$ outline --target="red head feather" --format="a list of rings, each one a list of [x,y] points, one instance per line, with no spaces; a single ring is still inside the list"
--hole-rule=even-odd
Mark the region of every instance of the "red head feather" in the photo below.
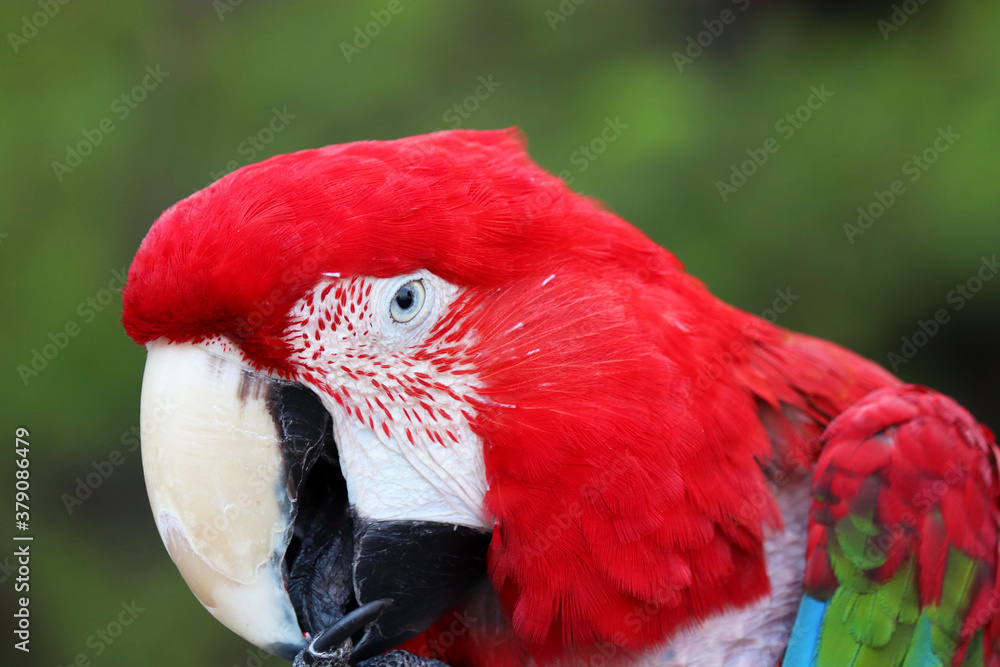
[[[123,324],[131,337],[141,344],[162,336],[179,341],[223,334],[240,343],[250,358],[260,365],[282,371],[288,352],[280,341],[288,308],[326,273],[386,277],[424,268],[458,285],[502,284],[512,278],[544,271],[554,257],[583,249],[605,260],[632,263],[636,251],[666,256],[631,227],[570,191],[560,180],[537,167],[528,157],[520,134],[510,130],[444,132],[386,142],[358,142],[282,155],[239,169],[170,208],[153,225],[132,263],[124,296]]]

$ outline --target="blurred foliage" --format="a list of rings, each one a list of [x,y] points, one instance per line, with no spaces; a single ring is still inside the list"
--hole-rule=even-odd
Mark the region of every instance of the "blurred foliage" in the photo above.
[[[721,297],[755,313],[765,312],[781,288],[799,297],[777,323],[840,342],[884,363],[941,308],[950,318],[898,372],[906,380],[934,385],[962,401],[996,429],[1000,280],[988,282],[959,311],[948,293],[975,276],[984,258],[1000,253],[1000,148],[999,4],[903,1],[914,13],[888,32],[889,4],[816,5],[757,1],[533,2],[266,2],[249,0],[84,3],[6,2],[0,12],[6,52],[0,55],[0,211],[0,255],[3,425],[10,441],[16,424],[30,428],[32,448],[32,652],[12,664],[69,665],[81,654],[95,665],[254,665],[260,659],[205,612],[182,583],[159,542],[144,494],[139,453],[132,448],[144,354],[120,329],[116,272],[127,266],[147,228],[164,208],[214,179],[228,164],[331,143],[404,136],[449,127],[522,127],[535,159],[639,226],[675,253]],[[940,127],[961,135],[864,233],[850,242],[844,228],[903,172],[905,162],[932,146]],[[716,185],[771,136],[781,147],[725,202]],[[814,85],[833,94],[786,140],[775,124],[806,102]],[[24,380],[17,369],[74,323],[79,329],[40,373]],[[118,450],[120,465],[69,514],[64,499]],[[90,637],[133,601],[144,610],[110,646]],[[87,137],[102,139],[70,172],[57,175],[52,165]],[[580,157],[610,119],[628,126],[593,160]],[[294,118],[257,148],[246,142],[285,109]],[[674,54],[689,48],[689,37],[707,42],[701,54],[679,69]],[[147,67],[165,72],[156,86],[122,102],[148,75]],[[13,609],[10,576],[1,571],[4,625]],[[58,9],[36,32],[25,27],[45,6]],[[367,43],[358,37],[374,17],[388,20]],[[484,100],[471,100],[482,77],[498,84]],[[13,483],[5,481],[0,506],[9,518]],[[12,480],[9,454],[0,457],[3,480]],[[106,117],[114,131],[95,135]],[[728,8],[730,23],[715,23]]]

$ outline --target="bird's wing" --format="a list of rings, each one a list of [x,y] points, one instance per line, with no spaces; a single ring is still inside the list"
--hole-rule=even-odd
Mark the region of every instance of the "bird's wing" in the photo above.
[[[1000,589],[997,578],[1000,514],[997,472],[998,451],[992,434],[951,399],[923,387],[900,385],[875,391],[844,412],[828,427],[812,483],[812,503],[803,597],[783,664],[790,667],[1000,665]]]

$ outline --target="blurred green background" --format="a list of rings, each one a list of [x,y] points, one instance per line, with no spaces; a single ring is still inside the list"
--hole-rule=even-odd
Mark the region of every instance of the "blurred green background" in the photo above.
[[[537,161],[630,220],[678,255],[717,295],[747,310],[763,314],[783,292],[793,304],[777,317],[778,324],[835,340],[887,365],[899,354],[895,370],[908,381],[930,384],[958,398],[994,429],[998,428],[1000,285],[988,260],[1000,253],[1000,49],[1000,4],[970,2],[818,3],[751,0],[614,2],[553,0],[489,3],[368,0],[351,3],[180,0],[144,3],[6,2],[0,10],[0,52],[0,263],[2,408],[7,451],[0,456],[1,554],[4,665],[256,665],[261,659],[202,609],[173,568],[150,519],[134,437],[144,352],[125,337],[119,322],[119,276],[160,211],[235,166],[284,152],[353,140],[391,138],[446,128],[522,127]],[[32,653],[11,651],[14,427],[31,430]],[[117,637],[100,638],[132,602],[142,611]],[[865,229],[858,227],[859,206],[874,213],[894,199]]]

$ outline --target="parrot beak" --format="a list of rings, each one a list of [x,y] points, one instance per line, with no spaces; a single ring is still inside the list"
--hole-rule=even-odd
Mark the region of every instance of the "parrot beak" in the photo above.
[[[206,609],[227,627],[263,649],[290,659],[306,644],[282,578],[281,563],[291,536],[294,507],[287,488],[280,433],[266,402],[277,380],[248,370],[241,361],[200,346],[156,341],[149,344],[141,396],[141,433],[143,469],[150,503],[161,538],[186,583]],[[160,424],[146,417],[162,404],[171,405],[171,419]]]
[[[313,636],[312,651],[336,646],[350,638],[353,643],[352,660],[361,660],[387,650],[427,629],[485,579],[489,532],[435,521],[381,521],[359,516],[350,503],[334,437],[332,419],[316,395],[305,387],[251,369],[238,356],[201,344],[157,342],[149,343],[141,397],[142,460],[149,500],[161,538],[188,587],[215,618],[253,644],[291,661]],[[165,404],[171,407],[169,421],[148,418]]]

